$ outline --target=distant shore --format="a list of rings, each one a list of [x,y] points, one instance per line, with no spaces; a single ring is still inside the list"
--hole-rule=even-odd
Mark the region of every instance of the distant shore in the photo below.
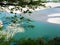
[[[30,15],[32,16],[28,16],[27,14],[24,15],[27,16],[29,18],[33,19],[34,20],[46,22],[58,24],[60,24],[60,10],[59,6],[60,8],[60,3],[56,3],[51,2],[47,3],[42,3],[45,4],[48,8],[39,7],[41,8],[39,10],[38,8]],[[0,11],[4,11],[9,12],[11,11],[9,10],[15,6],[9,6],[9,8],[5,7],[0,7]],[[15,11],[15,10],[12,12],[16,13],[21,14],[21,12],[19,10]],[[51,8],[48,7],[51,6]],[[26,8],[23,9],[26,10]],[[53,18],[52,19],[52,17],[53,17]]]

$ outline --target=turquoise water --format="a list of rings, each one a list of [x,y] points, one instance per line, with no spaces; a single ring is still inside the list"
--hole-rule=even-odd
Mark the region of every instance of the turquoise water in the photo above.
[[[35,27],[34,29],[25,30],[25,32],[23,33],[16,33],[14,37],[18,39],[19,38],[23,37],[24,39],[24,37],[29,38],[36,38],[40,37],[51,38],[53,37],[60,36],[60,25],[52,24],[40,22],[34,22],[32,23],[36,26]]]
[[[33,24],[35,26],[32,30],[32,28],[24,28],[24,32],[19,32],[15,33],[13,37],[16,39],[25,38],[35,38],[33,39],[40,37],[47,37],[45,38],[49,37],[53,37],[60,36],[60,25],[56,24],[46,23],[44,22],[34,21],[30,23]],[[10,21],[9,19],[5,19],[6,16],[12,16],[15,15],[10,13],[4,12],[0,12],[0,20],[4,21],[3,22],[4,27],[5,31],[8,25],[9,25]],[[10,15],[8,15],[8,14],[9,14]]]

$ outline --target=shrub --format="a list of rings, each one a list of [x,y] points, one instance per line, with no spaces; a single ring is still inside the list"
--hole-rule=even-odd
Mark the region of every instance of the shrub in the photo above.
[[[20,41],[20,45],[36,45],[36,42],[33,40],[29,38],[30,39],[25,39]]]
[[[48,40],[48,45],[60,45],[60,37],[58,37]]]
[[[37,45],[46,45],[46,40],[42,38],[38,38],[36,41]]]

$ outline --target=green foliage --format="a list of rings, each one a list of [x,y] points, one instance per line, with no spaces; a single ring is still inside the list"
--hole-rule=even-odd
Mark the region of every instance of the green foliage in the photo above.
[[[19,45],[60,45],[60,37],[58,37],[48,40],[43,39],[45,38],[39,38],[36,40],[30,39],[32,38],[27,39],[23,39],[19,41],[18,40]]]
[[[0,27],[0,30],[4,29],[2,28],[4,27]]]
[[[24,39],[19,41],[19,45],[36,45],[36,42],[33,40],[29,38],[30,39]]]
[[[17,1],[14,0],[4,0],[10,2],[12,3]]]
[[[13,13],[13,11],[10,11],[10,13]]]
[[[13,13],[13,9],[15,8],[11,8],[10,13]]]
[[[28,13],[32,13],[30,10]]]
[[[1,45],[10,45],[10,42],[6,41],[1,43],[0,44]]]
[[[60,45],[60,37],[58,37],[51,39],[45,40],[47,39],[42,38],[38,38],[34,40],[35,39],[27,38],[29,39],[26,38],[18,40],[11,39],[7,41],[5,40],[5,36],[4,35],[0,35],[0,45],[10,45],[12,41],[13,42],[14,42],[19,45]],[[2,36],[2,37],[1,38],[1,36]]]
[[[20,0],[19,3],[19,4],[21,7],[25,7],[27,4],[28,7],[33,6],[37,6],[35,5],[40,6],[38,5],[42,6],[44,5],[40,3],[43,1],[39,0],[35,1],[31,0],[28,1],[30,2],[25,1],[25,2],[22,0],[23,1]]]
[[[0,2],[3,2],[5,0],[0,0]]]
[[[6,40],[6,34],[1,34],[0,32],[0,45],[9,45],[10,44],[9,41]]]
[[[37,6],[40,5],[41,6],[42,4],[41,3],[43,2],[41,0],[36,0],[37,1],[29,0],[29,1],[28,0],[0,0],[0,2],[4,2],[4,1],[8,2],[9,4],[19,5],[19,6],[24,7],[27,5],[29,7],[29,5],[36,6],[37,5]],[[14,3],[17,3],[17,4],[14,4]],[[41,5],[40,5],[41,4]]]
[[[45,39],[41,38],[38,38],[36,41],[37,45],[46,45],[46,43],[47,43]]]
[[[58,37],[48,40],[48,44],[46,45],[60,45],[60,37]]]

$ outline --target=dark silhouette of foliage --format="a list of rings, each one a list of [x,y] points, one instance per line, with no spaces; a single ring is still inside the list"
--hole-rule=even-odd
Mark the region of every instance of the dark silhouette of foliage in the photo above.
[[[37,45],[46,45],[46,40],[42,38],[38,38],[37,41],[36,39]]]
[[[26,38],[18,40],[14,40],[12,37],[11,39],[7,41],[5,40],[5,36],[4,36],[0,38],[0,45],[8,45],[12,44],[17,45],[60,45],[60,37],[58,37],[46,40],[47,39],[42,38],[38,38],[34,40],[35,39],[27,38],[29,39]]]
[[[48,40],[48,44],[46,45],[60,45],[60,37],[56,37],[56,38]]]

